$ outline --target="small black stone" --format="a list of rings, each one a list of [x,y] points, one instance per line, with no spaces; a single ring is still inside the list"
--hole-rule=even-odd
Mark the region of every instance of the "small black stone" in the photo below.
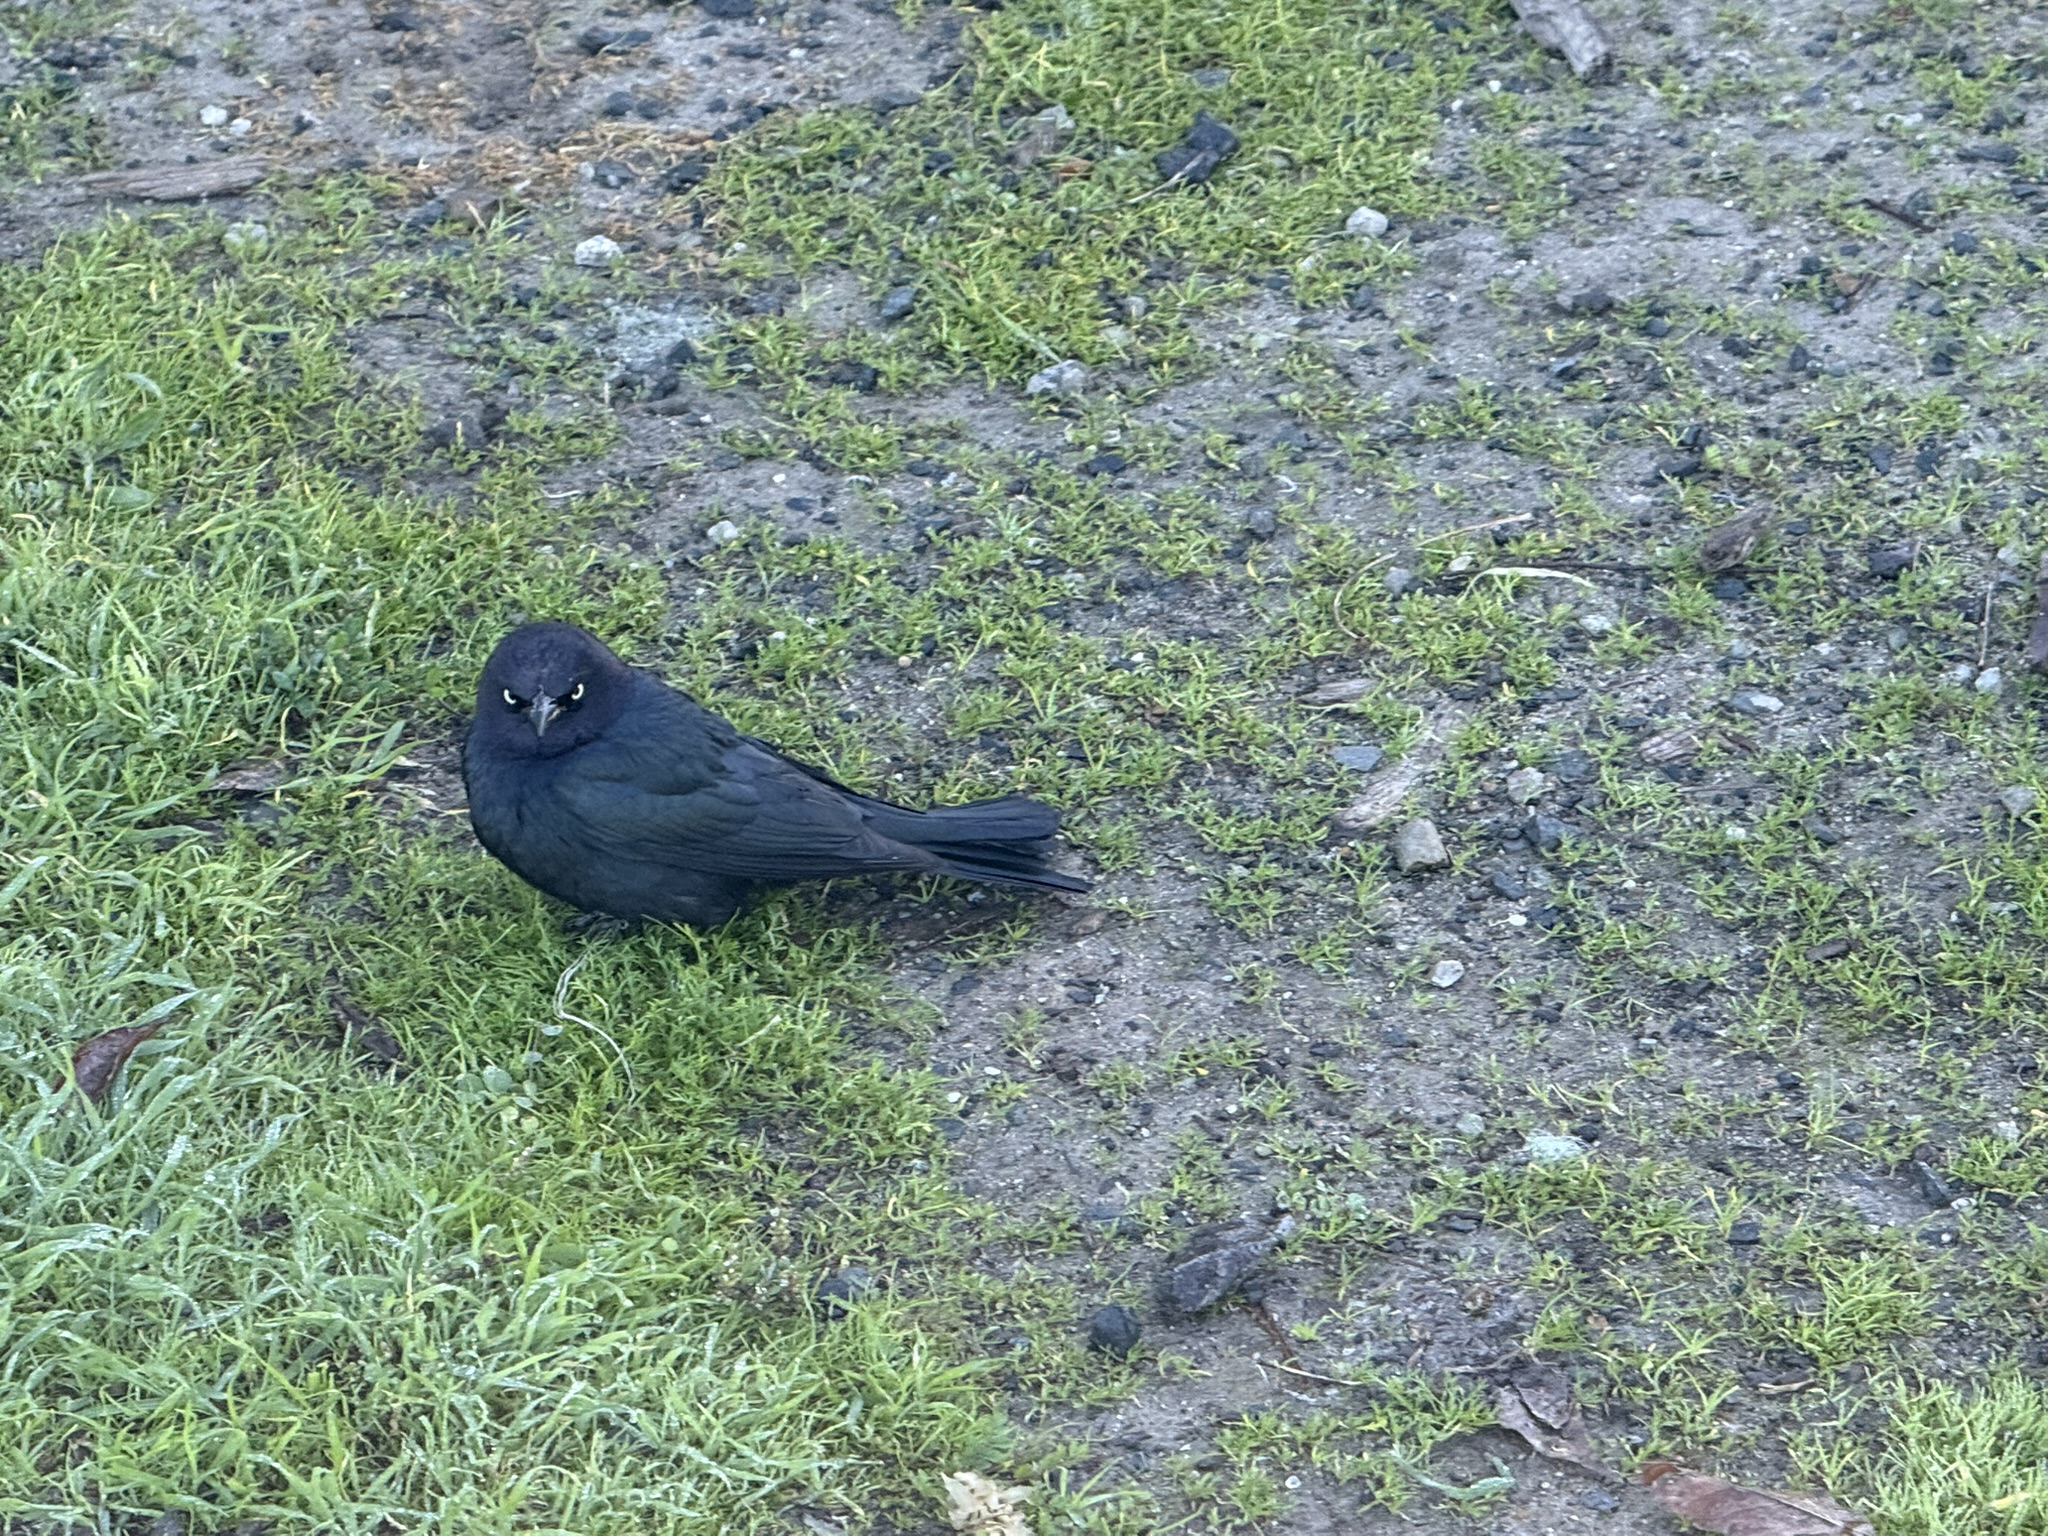
[[[1727,1240],[1731,1245],[1746,1246],[1760,1243],[1762,1235],[1762,1227],[1759,1219],[1751,1216],[1744,1216],[1735,1221],[1730,1228]]]
[[[1530,845],[1543,852],[1555,852],[1566,839],[1577,835],[1577,829],[1559,818],[1545,814],[1540,814],[1530,818],[1522,825],[1521,834]]]
[[[1262,507],[1253,509],[1247,513],[1244,522],[1245,531],[1253,538],[1263,540],[1274,537],[1278,528],[1276,515],[1272,509]]]
[[[1665,479],[1686,479],[1697,475],[1703,467],[1703,458],[1696,453],[1665,458],[1657,463],[1655,470],[1657,477]]]
[[[699,353],[690,339],[682,338],[675,342],[664,355],[664,361],[668,366],[678,368],[696,364],[699,360]]]
[[[1876,444],[1868,448],[1868,457],[1872,467],[1879,474],[1888,474],[1894,463],[1894,452],[1888,445]]]
[[[1660,339],[1669,335],[1673,328],[1671,322],[1663,316],[1650,316],[1642,325],[1642,333],[1654,339]]]
[[[660,184],[665,191],[678,194],[702,183],[708,175],[710,168],[708,162],[698,159],[684,159],[668,167],[660,176]]]
[[[1917,552],[1917,545],[1909,542],[1873,551],[1868,557],[1867,564],[1871,575],[1879,579],[1894,580],[1913,565]]]
[[[1954,1203],[1956,1194],[1946,1180],[1928,1163],[1915,1158],[1909,1166],[1909,1172],[1917,1191],[1926,1202],[1937,1208],[1946,1208]]]
[[[1490,874],[1488,883],[1491,890],[1495,895],[1508,900],[1521,900],[1527,893],[1526,885],[1508,870],[1495,870]]]
[[[1113,1304],[1102,1307],[1093,1314],[1088,1324],[1088,1344],[1091,1349],[1125,1359],[1137,1345],[1141,1336],[1141,1326],[1136,1316],[1128,1308]]]
[[[1748,589],[1746,582],[1739,577],[1723,576],[1710,583],[1708,590],[1713,597],[1721,601],[1735,601],[1746,597]]]
[[[706,15],[719,19],[740,19],[752,16],[755,9],[754,0],[699,0]]]
[[[595,184],[608,189],[618,189],[638,179],[631,167],[620,161],[607,159],[595,162],[592,168],[592,179]]]
[[[373,30],[388,33],[410,32],[420,30],[421,23],[416,12],[410,8],[401,6],[383,12],[374,17],[372,22]]]
[[[1080,473],[1086,476],[1093,477],[1119,474],[1128,468],[1128,460],[1122,455],[1112,452],[1102,452],[1091,457],[1079,466]]]
[[[878,310],[879,318],[888,324],[899,321],[908,316],[914,307],[917,299],[917,290],[914,285],[905,284],[890,288],[881,299]]]
[[[1181,144],[1160,152],[1154,158],[1156,168],[1163,179],[1189,185],[1205,183],[1224,159],[1236,150],[1239,140],[1234,132],[1205,111],[1198,111],[1193,124]]]
[[[1967,255],[1978,253],[1982,248],[1979,238],[1971,231],[1959,230],[1952,234],[1949,243],[1950,250],[1957,254]]]
[[[860,1266],[849,1266],[820,1282],[815,1291],[816,1298],[826,1316],[836,1320],[849,1315],[853,1305],[872,1295],[875,1288],[874,1278],[870,1271]]]

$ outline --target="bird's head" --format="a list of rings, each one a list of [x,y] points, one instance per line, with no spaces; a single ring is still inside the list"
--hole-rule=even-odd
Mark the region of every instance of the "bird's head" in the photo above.
[[[487,661],[479,685],[475,728],[502,750],[537,756],[557,756],[596,737],[623,710],[633,677],[629,668],[592,634],[569,624],[547,622],[525,625],[503,638]]]

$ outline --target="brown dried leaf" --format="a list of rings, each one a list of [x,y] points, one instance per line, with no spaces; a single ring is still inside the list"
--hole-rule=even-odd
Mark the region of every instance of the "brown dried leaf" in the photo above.
[[[1723,1536],[1875,1536],[1871,1523],[1822,1495],[1748,1489],[1708,1475],[1675,1469],[1670,1463],[1654,1462],[1643,1467],[1642,1480],[1672,1513],[1692,1526]]]
[[[277,788],[288,776],[289,769],[285,764],[273,761],[263,762],[241,763],[223,771],[207,787],[213,790],[244,796],[261,796]]]
[[[1522,1438],[1534,1451],[1548,1459],[1572,1463],[1605,1481],[1620,1482],[1621,1475],[1602,1461],[1593,1448],[1563,1372],[1551,1367],[1537,1367],[1518,1371],[1509,1383],[1496,1390],[1495,1409],[1500,1425]]]
[[[1768,524],[1768,511],[1759,510],[1729,520],[1708,531],[1703,537],[1696,556],[1700,568],[1707,573],[1718,573],[1744,564],[1753,552]]]
[[[158,1019],[142,1025],[117,1027],[85,1041],[73,1052],[72,1075],[81,1095],[96,1103],[103,1103],[121,1070],[137,1047],[160,1030],[166,1020]]]
[[[955,1530],[979,1536],[1031,1536],[1020,1507],[1030,1498],[1032,1489],[1021,1486],[1003,1487],[975,1472],[963,1471],[942,1476],[941,1480],[949,1502],[948,1520]]]
[[[245,191],[261,182],[271,172],[267,162],[249,156],[192,165],[182,164],[97,173],[79,178],[78,185],[89,191],[159,201],[184,201]]]

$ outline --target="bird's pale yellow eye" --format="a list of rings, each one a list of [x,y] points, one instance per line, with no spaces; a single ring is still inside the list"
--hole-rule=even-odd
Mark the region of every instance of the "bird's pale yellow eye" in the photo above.
[[[578,681],[568,696],[571,702],[580,701],[585,692],[585,685]]]
[[[521,707],[521,701],[508,689],[504,689],[501,694],[507,705],[515,709]]]

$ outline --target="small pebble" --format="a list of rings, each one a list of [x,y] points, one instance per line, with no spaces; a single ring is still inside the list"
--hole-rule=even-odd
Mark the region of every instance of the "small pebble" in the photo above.
[[[1741,1246],[1755,1245],[1761,1241],[1762,1229],[1760,1220],[1752,1216],[1745,1216],[1738,1219],[1732,1224],[1726,1240],[1732,1245]]]
[[[1415,581],[1415,573],[1410,569],[1394,565],[1383,574],[1382,582],[1385,588],[1390,594],[1398,596],[1406,592]]]
[[[1484,1133],[1486,1126],[1485,1118],[1473,1111],[1468,1111],[1459,1115],[1454,1123],[1454,1128],[1461,1136],[1476,1137]]]
[[[1505,781],[1505,791],[1511,801],[1519,805],[1529,805],[1543,794],[1547,781],[1543,771],[1531,767],[1522,767],[1509,774]]]
[[[573,255],[574,263],[581,267],[606,267],[624,253],[619,243],[606,236],[596,235],[583,240],[575,246]]]
[[[1393,838],[1392,851],[1397,868],[1403,873],[1442,867],[1449,863],[1449,856],[1440,834],[1433,822],[1425,818],[1418,818],[1403,825]]]
[[[815,1295],[825,1316],[835,1320],[849,1315],[853,1304],[868,1298],[874,1291],[874,1278],[870,1271],[860,1266],[849,1266],[819,1283]]]
[[[1943,675],[1949,681],[1959,686],[1969,685],[1977,677],[1977,670],[1972,664],[1965,662],[1958,662],[1946,669]]]
[[[1088,1327],[1088,1345],[1092,1349],[1122,1358],[1127,1357],[1136,1346],[1141,1336],[1141,1327],[1137,1318],[1129,1309],[1119,1305],[1107,1305],[1096,1311],[1091,1318]]]
[[[1986,669],[1976,677],[1974,687],[1981,695],[1996,695],[2002,690],[2003,678],[2001,669],[1993,667]]]
[[[882,298],[878,311],[880,319],[886,322],[897,322],[908,316],[915,305],[918,290],[912,285],[902,285],[889,289]]]
[[[2013,785],[1999,791],[1997,799],[2009,816],[2021,817],[2035,810],[2039,803],[2039,793],[2029,785]]]
[[[1489,877],[1489,887],[1494,894],[1504,899],[1513,900],[1521,900],[1527,893],[1526,885],[1508,870],[1495,870]]]
[[[1441,989],[1448,989],[1456,986],[1463,978],[1467,970],[1463,963],[1454,959],[1447,959],[1437,963],[1431,970],[1429,978],[1431,984]]]
[[[1775,696],[1754,689],[1745,689],[1737,692],[1730,700],[1730,707],[1739,713],[1754,717],[1768,716],[1782,711],[1785,707],[1783,701]]]
[[[199,120],[202,125],[208,127],[221,127],[228,123],[230,115],[227,110],[217,105],[208,105],[200,109]]]
[[[1067,359],[1037,373],[1026,382],[1025,391],[1028,397],[1049,394],[1062,398],[1072,398],[1082,393],[1090,383],[1091,373],[1085,364],[1073,359]]]
[[[1271,508],[1259,507],[1248,511],[1244,520],[1245,531],[1253,538],[1263,540],[1273,538],[1279,529],[1275,512]]]
[[[1602,612],[1590,612],[1576,616],[1576,623],[1583,632],[1598,637],[1611,633],[1617,627],[1617,620],[1614,615]]]
[[[1390,221],[1386,215],[1368,206],[1360,206],[1352,211],[1345,221],[1344,229],[1347,234],[1375,239],[1386,234],[1390,226]]]
[[[1377,766],[1384,757],[1383,748],[1371,745],[1358,745],[1336,748],[1332,754],[1333,760],[1340,766],[1359,772],[1369,772]]]
[[[1541,852],[1555,852],[1568,837],[1575,836],[1577,829],[1557,817],[1539,814],[1530,818],[1520,829],[1522,837]]]
[[[1588,1144],[1576,1136],[1550,1133],[1530,1133],[1525,1140],[1524,1152],[1529,1162],[1540,1166],[1564,1163],[1583,1157],[1590,1151]]]
[[[245,118],[236,118],[227,124],[227,133],[233,137],[243,137],[249,134],[253,128],[252,120]]]
[[[741,530],[731,520],[720,520],[705,530],[705,536],[710,543],[716,547],[727,545],[741,539]]]
[[[268,226],[256,221],[240,221],[231,225],[222,233],[222,247],[231,255],[242,256],[255,254],[267,245],[269,238]]]

